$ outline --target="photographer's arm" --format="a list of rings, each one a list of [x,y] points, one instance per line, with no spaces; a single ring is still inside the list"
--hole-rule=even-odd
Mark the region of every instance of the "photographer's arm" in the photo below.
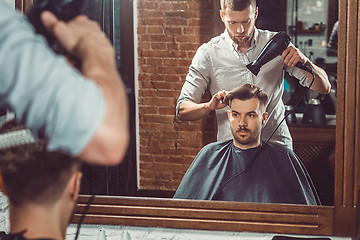
[[[115,52],[110,42],[105,36],[96,22],[90,20],[85,16],[80,16],[67,23],[59,20],[49,12],[43,12],[41,16],[43,22],[47,29],[52,32],[66,51],[75,57],[80,61],[80,70],[84,76],[94,81],[102,90],[105,97],[106,106],[105,115],[101,124],[90,141],[80,154],[80,157],[89,163],[112,165],[120,163],[126,153],[129,140],[128,113],[128,105],[127,96],[120,76],[117,71],[115,59]]]

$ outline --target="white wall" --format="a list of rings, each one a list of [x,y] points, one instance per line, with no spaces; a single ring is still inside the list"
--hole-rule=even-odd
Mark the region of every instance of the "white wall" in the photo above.
[[[86,225],[81,228],[79,240],[86,240],[93,239],[104,240],[104,238],[97,238],[100,229],[105,232],[106,240],[271,240],[272,237],[279,234],[256,233],[244,232],[231,232],[211,231],[189,230],[179,229],[157,228],[130,227],[128,226],[106,226]],[[76,232],[76,225],[71,225],[68,230],[66,240],[73,240]],[[347,238],[331,237],[332,240],[349,240],[352,238]],[[286,236],[302,237],[307,238],[312,236],[304,236],[288,235]],[[128,238],[125,237],[126,234]]]

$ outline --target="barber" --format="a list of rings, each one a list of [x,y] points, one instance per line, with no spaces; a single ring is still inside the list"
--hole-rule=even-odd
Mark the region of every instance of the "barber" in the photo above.
[[[284,71],[298,79],[301,85],[308,87],[313,79],[311,74],[294,66],[299,62],[307,66],[311,66],[315,75],[315,79],[312,88],[316,92],[324,94],[329,93],[331,86],[325,71],[312,63],[307,57],[291,44],[284,51],[281,56],[274,59],[263,66],[257,76],[253,75],[245,66],[250,63],[257,57],[265,45],[276,33],[255,28],[255,24],[258,14],[258,9],[256,5],[256,0],[220,0],[221,6],[220,15],[225,27],[225,32],[202,45],[197,51],[194,57],[178,100],[176,109],[178,119],[185,121],[202,119],[215,109],[218,127],[217,141],[231,139],[232,137],[225,107],[221,100],[226,96],[227,91],[245,83],[256,84],[268,94],[270,100],[266,107],[269,117],[262,130],[261,139],[266,141],[273,130],[283,118],[285,110],[282,98],[284,87]],[[292,148],[292,140],[287,126],[284,121],[272,137],[272,142]],[[210,102],[200,103],[203,95],[208,87],[212,96]]]
[[[90,20],[85,16],[79,16],[67,23],[59,20],[52,13],[44,11],[41,15],[41,19],[46,28],[54,35],[65,50],[80,61],[80,66],[78,70],[72,67],[63,56],[56,55],[47,45],[43,37],[35,34],[32,27],[23,15],[12,9],[4,0],[0,0],[0,106],[4,106],[16,114],[16,118],[28,127],[36,137],[45,137],[49,139],[48,151],[57,150],[79,157],[89,163],[111,165],[120,163],[126,153],[129,140],[128,119],[128,107],[127,96],[120,76],[117,72],[114,49],[96,22]]]

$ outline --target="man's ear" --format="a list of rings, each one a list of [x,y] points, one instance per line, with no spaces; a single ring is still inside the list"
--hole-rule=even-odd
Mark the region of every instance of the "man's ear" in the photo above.
[[[262,116],[262,125],[264,125],[268,117],[268,113],[266,112],[264,112]]]
[[[257,17],[258,17],[258,7],[256,7],[254,15],[255,14],[255,16],[254,16],[256,21]]]
[[[71,200],[76,201],[76,200],[78,196],[78,192],[79,194],[81,184],[82,172],[78,171],[75,171],[72,175],[70,179],[69,180],[68,185],[68,189],[69,195],[71,199]]]
[[[2,179],[2,175],[0,172],[0,188],[1,192],[5,194],[6,196],[7,194],[4,186],[3,177]]]
[[[224,17],[224,13],[223,10],[220,10],[220,17],[223,23],[224,22],[225,23]]]
[[[231,117],[231,110],[228,110],[227,113],[229,121]]]

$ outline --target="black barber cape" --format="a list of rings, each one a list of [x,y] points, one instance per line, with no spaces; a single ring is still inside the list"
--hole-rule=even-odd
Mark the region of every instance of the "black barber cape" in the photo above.
[[[211,143],[202,148],[185,174],[173,198],[184,199],[213,200],[250,202],[269,203],[285,203],[296,204],[319,205],[320,203],[318,196],[307,171],[293,151],[285,147],[271,143],[266,144],[262,143],[258,147],[245,150],[241,150],[234,145],[233,140]]]

